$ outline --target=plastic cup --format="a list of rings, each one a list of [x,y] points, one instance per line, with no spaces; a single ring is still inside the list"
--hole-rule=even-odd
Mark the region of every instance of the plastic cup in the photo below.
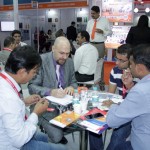
[[[81,105],[79,104],[74,104],[73,107],[75,113],[80,114],[82,113]]]
[[[80,101],[81,107],[82,112],[84,112],[88,109],[87,108],[88,101],[84,100],[82,101]]]

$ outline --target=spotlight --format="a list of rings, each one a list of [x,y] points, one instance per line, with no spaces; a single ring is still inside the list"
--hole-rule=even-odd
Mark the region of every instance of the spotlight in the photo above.
[[[134,11],[136,13],[139,11],[138,8],[135,8]]]
[[[146,13],[150,12],[150,8],[147,7],[145,10]]]

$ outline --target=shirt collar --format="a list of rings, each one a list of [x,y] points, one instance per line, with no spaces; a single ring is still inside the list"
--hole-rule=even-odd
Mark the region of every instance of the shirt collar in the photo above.
[[[84,42],[80,45],[88,44],[90,42]]]
[[[96,20],[99,21],[101,17],[100,16],[96,19],[93,19],[94,22]]]
[[[19,85],[9,74],[4,71],[1,72],[13,83],[19,93],[21,91],[21,87]]]
[[[145,81],[149,79],[150,79],[150,72],[149,74],[143,77],[139,82],[142,81],[140,82]]]

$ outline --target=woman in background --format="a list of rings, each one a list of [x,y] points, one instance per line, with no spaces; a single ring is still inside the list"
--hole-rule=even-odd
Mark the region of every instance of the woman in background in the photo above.
[[[144,15],[143,15],[141,16],[140,16],[137,26],[135,26],[131,27],[126,39],[126,43],[130,44],[134,46],[139,45],[137,44],[141,44],[150,43],[150,33],[149,20],[148,16]]]

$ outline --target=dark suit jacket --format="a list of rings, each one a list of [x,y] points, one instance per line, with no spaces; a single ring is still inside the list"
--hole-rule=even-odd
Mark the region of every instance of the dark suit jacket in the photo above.
[[[150,43],[150,28],[148,27],[144,28],[140,28],[136,26],[133,27],[132,26],[128,34],[126,39],[126,43],[136,46],[135,45],[141,44]]]
[[[77,35],[76,28],[74,26],[70,26],[68,28],[67,26],[67,31],[66,35],[67,33],[67,37],[69,40],[76,41]]]

